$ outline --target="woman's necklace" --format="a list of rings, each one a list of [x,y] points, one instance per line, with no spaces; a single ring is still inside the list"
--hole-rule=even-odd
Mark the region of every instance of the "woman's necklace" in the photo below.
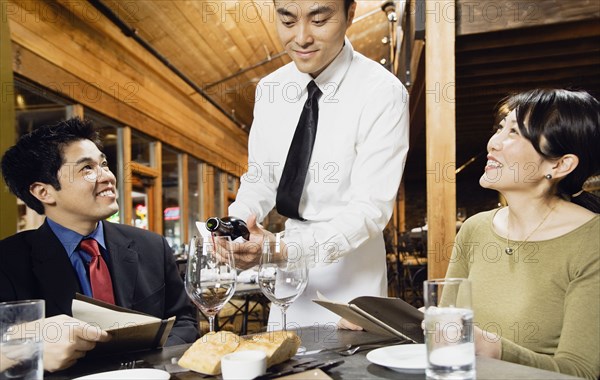
[[[526,243],[531,236],[540,228],[547,219],[549,216],[553,211],[557,205],[557,201],[550,209],[541,221],[527,236],[521,243],[517,245],[517,247],[513,249],[510,245],[509,235],[508,216],[507,219],[507,226],[506,243],[507,247],[505,249],[505,253],[508,255],[513,255],[522,245]]]

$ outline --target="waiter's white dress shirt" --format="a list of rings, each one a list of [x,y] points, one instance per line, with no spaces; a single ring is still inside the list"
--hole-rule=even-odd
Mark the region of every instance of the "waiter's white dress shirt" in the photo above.
[[[409,119],[407,91],[398,79],[379,64],[354,51],[347,38],[344,48],[329,66],[314,80],[323,93],[319,101],[319,117],[316,138],[299,210],[300,214],[306,221],[288,219],[285,226],[286,234],[293,230],[302,235],[302,244],[310,265],[309,283],[304,293],[288,309],[287,326],[310,326],[316,324],[336,324],[340,317],[313,302],[317,290],[332,300],[345,302],[362,295],[383,296],[387,294],[386,258],[382,232],[391,217],[408,150]],[[249,138],[249,161],[247,173],[243,176],[236,200],[229,208],[229,215],[246,219],[254,213],[259,223],[275,205],[277,189],[287,155],[307,94],[307,85],[313,78],[308,74],[300,73],[293,62],[262,79],[257,87],[254,119]],[[273,307],[269,323],[276,329],[281,328],[281,313]]]

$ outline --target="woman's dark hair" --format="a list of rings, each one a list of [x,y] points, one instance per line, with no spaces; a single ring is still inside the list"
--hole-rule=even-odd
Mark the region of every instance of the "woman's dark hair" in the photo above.
[[[61,188],[58,178],[58,171],[64,163],[63,148],[74,141],[85,140],[90,140],[101,148],[99,135],[90,122],[74,118],[51,125],[42,126],[27,134],[22,136],[15,145],[7,150],[2,159],[1,166],[4,179],[10,190],[29,207],[41,215],[45,214],[43,204],[31,194],[29,188],[35,182],[50,184],[57,190]]]
[[[559,89],[536,89],[508,97],[501,103],[497,116],[496,124],[512,111],[516,109],[516,119],[522,135],[530,141],[537,152],[545,158],[550,159],[558,158],[566,154],[575,154],[579,160],[577,167],[557,184],[556,193],[560,196],[595,212],[600,212],[600,199],[595,195],[582,191],[582,187],[587,178],[600,174],[600,124],[600,103],[586,91],[574,91]]]

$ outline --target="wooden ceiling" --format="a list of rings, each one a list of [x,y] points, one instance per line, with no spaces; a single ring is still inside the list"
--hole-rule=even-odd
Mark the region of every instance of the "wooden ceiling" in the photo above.
[[[479,177],[483,166],[485,147],[490,134],[494,107],[500,99],[512,92],[537,87],[573,87],[587,89],[597,96],[600,92],[600,9],[595,11],[592,3],[592,12],[586,9],[588,21],[560,22],[560,14],[564,9],[557,9],[558,17],[550,24],[541,22],[524,25],[515,29],[515,25],[492,26],[486,32],[469,30],[467,24],[459,24],[456,44],[457,168],[474,157],[480,157],[459,174],[462,178]],[[120,19],[136,30],[137,34],[201,89],[201,95],[211,97],[243,130],[250,130],[255,88],[260,78],[289,62],[277,37],[273,4],[270,0],[216,1],[128,1],[102,0]],[[377,0],[358,1],[355,23],[349,30],[348,35],[355,49],[374,60],[389,59],[389,46],[381,41],[388,35],[389,23]],[[417,126],[411,126],[413,143],[407,164],[407,180],[425,180],[425,138],[424,117],[414,117]],[[198,97],[198,92],[190,88],[190,97]],[[540,4],[557,4],[546,0],[536,0]],[[425,112],[422,104],[416,112]]]
[[[242,128],[248,129],[252,122],[255,86],[261,78],[290,62],[276,34],[274,6],[272,1],[245,0],[239,1],[127,1],[105,0],[103,4],[107,6],[174,66],[200,87],[206,95],[214,100],[237,121]],[[359,1],[355,23],[350,29],[349,36],[355,48],[377,61],[388,56],[388,49],[380,40],[388,34],[387,19],[378,1]]]

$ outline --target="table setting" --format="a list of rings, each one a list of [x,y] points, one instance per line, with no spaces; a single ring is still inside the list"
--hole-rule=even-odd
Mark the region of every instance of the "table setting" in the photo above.
[[[424,324],[425,344],[419,344],[400,336],[386,336],[365,331],[340,330],[335,323],[305,327],[287,328],[285,317],[286,308],[305,290],[307,279],[306,264],[300,261],[281,260],[269,250],[278,248],[265,245],[256,279],[261,290],[282,312],[282,324],[279,330],[241,336],[225,331],[215,332],[211,322],[211,331],[194,343],[121,355],[83,358],[74,366],[64,371],[46,374],[45,378],[51,380],[75,379],[80,380],[109,379],[231,379],[246,378],[269,379],[426,379],[442,378],[448,374],[463,379],[521,379],[525,378],[568,379],[573,377],[483,357],[476,358],[472,338],[470,283],[465,279],[435,280],[425,282],[425,317]],[[232,255],[228,247],[230,239],[194,238],[191,244],[185,283],[187,293],[197,307],[212,320],[235,291],[236,273]]]
[[[288,374],[295,373],[311,373],[310,367],[324,365],[323,371],[332,379],[425,379],[425,356],[421,356],[421,367],[412,362],[412,352],[408,352],[410,360],[406,356],[394,355],[395,347],[412,347],[405,350],[419,350],[419,344],[398,345],[390,342],[388,338],[362,331],[338,330],[332,326],[311,326],[295,330],[307,351],[318,351],[315,353],[295,356],[278,366],[268,369],[277,374],[286,370]],[[62,380],[119,370],[121,364],[136,360],[135,369],[122,369],[120,374],[122,379],[132,379],[135,372],[122,372],[148,368],[167,372],[172,380],[203,379],[221,379],[221,376],[209,376],[178,367],[177,362],[190,345],[186,344],[124,355],[95,358],[91,357],[82,359],[74,366],[64,371],[44,374],[47,380]],[[476,378],[481,380],[504,379],[575,379],[570,376],[483,357],[476,357]],[[376,344],[383,341],[388,342],[383,347],[366,349],[349,356],[344,356],[336,352],[351,346]],[[332,363],[331,368],[326,363]],[[421,348],[423,355],[425,350]]]

